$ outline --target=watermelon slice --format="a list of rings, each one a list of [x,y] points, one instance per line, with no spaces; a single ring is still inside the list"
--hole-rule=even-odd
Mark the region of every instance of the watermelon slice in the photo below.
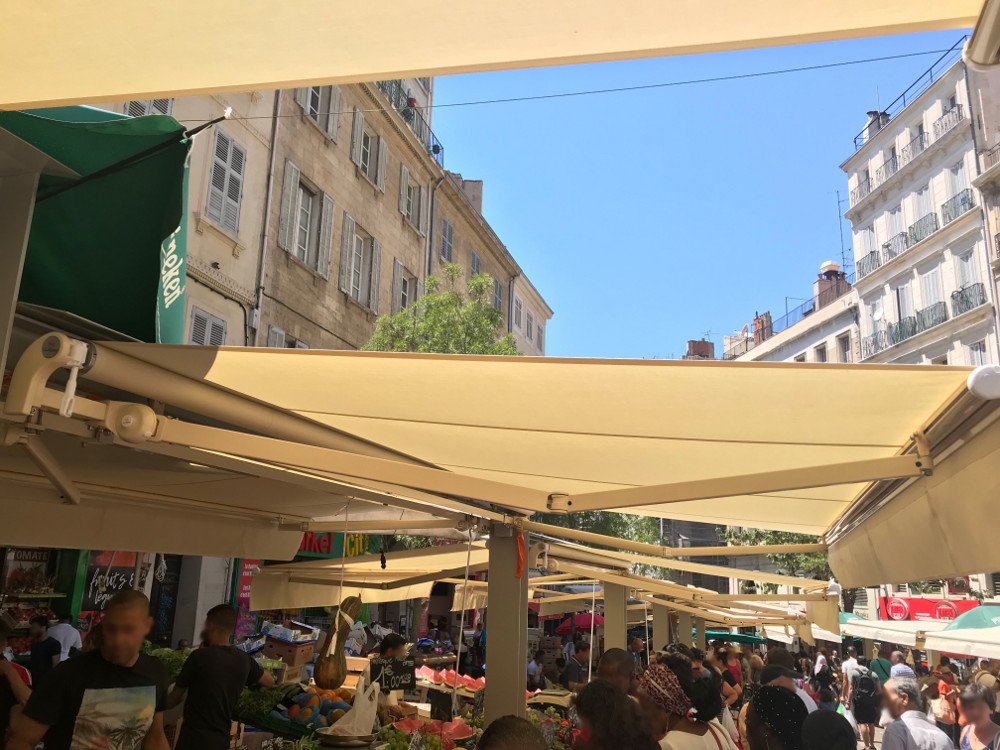
[[[474,730],[470,727],[460,718],[453,721],[444,723],[441,728],[442,733],[442,737],[449,737],[455,741],[459,741],[470,738],[474,735]]]
[[[411,734],[417,730],[423,730],[424,722],[419,719],[405,719],[394,723],[393,727],[408,734]]]

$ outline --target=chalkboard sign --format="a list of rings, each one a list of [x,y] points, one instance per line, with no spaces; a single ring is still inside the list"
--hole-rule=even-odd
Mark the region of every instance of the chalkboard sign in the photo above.
[[[446,692],[436,689],[428,690],[428,698],[430,705],[430,716],[431,720],[448,721],[452,721],[454,717],[454,713],[453,694],[450,690]]]
[[[118,593],[132,588],[134,579],[134,567],[106,567],[91,565],[88,569],[81,611],[103,611],[112,598]]]
[[[397,690],[410,690],[416,688],[415,669],[414,659],[381,658],[377,657],[370,660],[371,682],[379,682],[382,693]]]

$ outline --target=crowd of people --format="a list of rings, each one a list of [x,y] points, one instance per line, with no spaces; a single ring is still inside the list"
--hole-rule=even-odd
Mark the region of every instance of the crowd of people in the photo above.
[[[571,640],[564,651],[559,681],[576,694],[575,707],[581,729],[574,750],[856,750],[874,750],[877,726],[883,728],[882,750],[998,750],[1000,746],[1000,717],[997,713],[997,693],[1000,689],[1000,661],[983,661],[963,685],[947,658],[931,668],[906,663],[909,657],[899,651],[867,657],[850,648],[843,655],[823,649],[794,655],[781,646],[760,652],[715,641],[707,651],[678,644],[646,657],[645,644],[631,642],[628,649],[610,649],[601,656],[592,681],[587,644]],[[541,685],[541,653],[529,669],[529,678]]]

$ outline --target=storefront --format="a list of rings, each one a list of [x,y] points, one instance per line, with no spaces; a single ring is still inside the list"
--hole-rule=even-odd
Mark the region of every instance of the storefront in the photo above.
[[[882,596],[879,599],[879,619],[895,621],[920,621],[953,620],[981,604],[978,599],[948,599],[913,597]]]

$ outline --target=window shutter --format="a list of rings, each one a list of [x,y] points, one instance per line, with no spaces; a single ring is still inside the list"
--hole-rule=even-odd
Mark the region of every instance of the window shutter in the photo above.
[[[290,252],[293,245],[295,218],[295,203],[301,174],[299,169],[290,160],[286,160],[283,181],[278,234],[278,246]]]
[[[330,86],[329,109],[329,113],[327,119],[326,131],[329,138],[336,142],[339,134],[341,98],[341,90],[339,86]]]
[[[220,319],[214,318],[210,322],[208,338],[208,344],[211,346],[221,346],[225,345],[226,335],[226,322]]]
[[[150,102],[150,106],[151,114],[169,115],[171,112],[173,99],[155,99]]]
[[[206,211],[209,218],[222,225],[225,205],[225,194],[231,144],[231,139],[220,128],[216,131],[207,207]]]
[[[393,258],[393,269],[390,308],[392,314],[399,312],[400,308],[402,286],[403,274],[404,268],[398,259]]]
[[[416,285],[416,299],[419,299],[423,297],[425,293],[425,284],[424,279],[418,279]]]
[[[362,136],[364,128],[364,115],[359,109],[355,107],[353,113],[353,122],[351,144],[351,159],[356,165],[360,166],[361,161],[362,143]]]
[[[140,117],[148,114],[148,101],[130,101],[126,103],[125,114],[131,117]]]
[[[285,332],[281,329],[273,325],[269,327],[267,342],[267,346],[273,348],[283,348],[285,345]]]
[[[234,233],[238,233],[239,223],[239,216],[246,155],[244,149],[235,143],[232,143],[224,212],[223,219],[223,226]]]
[[[201,345],[206,345],[208,340],[208,334],[209,322],[206,315],[196,308],[192,308],[192,324],[190,340],[190,344]]]
[[[387,164],[388,166],[387,143],[384,138],[379,137],[378,142],[378,148],[376,185],[378,189],[384,193],[385,191]]]
[[[372,244],[371,276],[370,280],[369,301],[370,309],[377,314],[379,309],[380,273],[381,261],[381,244],[377,239],[373,239]]]
[[[322,205],[320,221],[320,230],[318,240],[318,261],[317,270],[324,279],[329,279],[332,250],[333,233],[332,228],[335,211],[335,202],[330,196],[324,193],[322,197]]]
[[[419,194],[418,219],[418,228],[421,234],[426,234],[429,209],[427,201],[427,195],[426,188],[421,184]]]
[[[339,276],[339,287],[341,291],[350,294],[350,287],[351,259],[353,251],[353,244],[356,224],[353,218],[345,211],[343,221]]]
[[[405,164],[401,161],[400,166],[399,204],[399,212],[405,216],[407,215],[407,194],[409,179],[409,171]]]
[[[299,88],[294,90],[294,98],[296,103],[305,111],[307,111],[309,92],[309,87]]]

